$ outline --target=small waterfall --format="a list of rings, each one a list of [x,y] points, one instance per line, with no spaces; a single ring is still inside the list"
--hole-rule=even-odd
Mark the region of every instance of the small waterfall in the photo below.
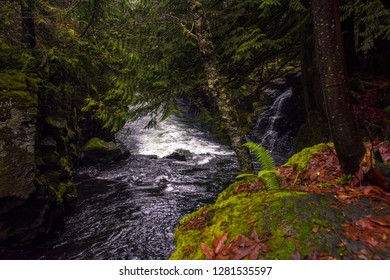
[[[272,106],[271,106],[259,116],[256,124],[249,135],[249,139],[264,146],[270,153],[276,164],[282,164],[294,153],[293,144],[293,139],[302,121],[303,108],[299,103],[299,98],[291,87],[278,94],[278,92],[271,93],[276,97]]]

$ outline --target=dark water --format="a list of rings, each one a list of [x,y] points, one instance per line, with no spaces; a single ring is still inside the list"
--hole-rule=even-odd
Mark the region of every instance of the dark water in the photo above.
[[[134,153],[130,159],[119,163],[101,167],[90,167],[80,171],[78,188],[79,200],[76,210],[66,221],[64,232],[44,243],[27,248],[13,249],[12,258],[40,259],[167,259],[174,250],[173,236],[175,228],[182,217],[198,209],[202,206],[213,202],[222,189],[230,184],[238,172],[236,161],[230,149],[213,142],[191,122],[183,118],[172,117],[153,130],[141,130],[147,120],[143,120],[135,124],[128,124],[118,136],[118,141],[129,148]],[[179,148],[191,151],[191,159],[185,162],[176,161],[162,158]],[[151,158],[148,154],[155,154],[159,158]]]
[[[14,248],[7,253],[7,258],[21,259],[168,259],[175,249],[173,236],[175,228],[182,217],[214,201],[219,193],[232,182],[238,173],[238,165],[231,149],[212,141],[194,122],[187,118],[174,116],[159,124],[155,129],[143,130],[148,119],[142,119],[135,123],[128,123],[117,136],[117,141],[132,152],[131,158],[116,164],[82,169],[79,173],[78,191],[79,195],[78,204],[73,214],[65,220],[65,230],[45,242],[28,247]],[[287,102],[292,94],[290,89],[276,98],[274,105],[261,116],[255,129],[250,136],[251,140],[265,145],[270,151],[277,163],[283,162],[292,151],[290,130],[285,113],[289,107]],[[178,149],[188,150],[191,154],[187,162],[177,161],[163,158]]]

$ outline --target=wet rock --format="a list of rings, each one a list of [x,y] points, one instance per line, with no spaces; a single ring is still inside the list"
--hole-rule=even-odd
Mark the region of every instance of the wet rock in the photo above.
[[[38,85],[39,79],[36,75],[31,73],[27,74],[16,71],[0,72],[0,225],[0,245],[4,242],[8,244],[20,244],[29,243],[39,236],[48,233],[58,221],[62,221],[65,214],[69,212],[74,207],[77,195],[75,186],[71,181],[73,172],[68,155],[59,149],[60,138],[65,137],[67,142],[72,136],[68,127],[68,115],[62,118],[53,113],[53,118],[46,118],[43,123],[39,123],[42,117],[38,110]]]
[[[179,161],[187,161],[191,159],[192,159],[192,153],[190,151],[183,149],[177,149],[173,153],[163,158],[170,159],[171,159]]]
[[[0,198],[7,197],[12,197],[26,199],[35,189],[33,182],[34,177],[35,159],[36,118],[38,113],[37,106],[37,95],[23,90],[27,90],[25,79],[24,75],[11,75],[0,72],[0,172]],[[19,87],[21,89],[15,90]]]
[[[44,152],[51,152],[56,151],[57,147],[57,142],[51,137],[47,137],[43,139],[42,138],[40,145],[40,150]]]
[[[125,151],[121,150],[121,155],[114,159],[114,162],[117,162],[129,159],[131,155],[130,151],[126,150]]]
[[[113,142],[107,142],[101,139],[97,138],[93,138],[87,142],[82,148],[82,159],[83,163],[88,164],[108,163],[109,162],[117,159],[123,157],[123,154],[120,148]]]

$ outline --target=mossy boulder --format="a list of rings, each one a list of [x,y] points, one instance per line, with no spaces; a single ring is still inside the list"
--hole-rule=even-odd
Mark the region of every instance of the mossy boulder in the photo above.
[[[302,149],[301,151],[293,155],[283,166],[286,167],[293,167],[295,171],[301,171],[305,170],[310,161],[313,157],[314,154],[323,152],[326,149],[333,148],[335,144],[331,143],[323,143]]]
[[[24,199],[28,198],[35,189],[33,182],[34,176],[35,158],[36,122],[38,114],[38,99],[36,91],[37,87],[36,84],[37,80],[34,74],[28,75],[15,71],[0,73],[0,198],[5,197],[14,197]]]
[[[354,240],[343,234],[344,225],[368,216],[374,212],[372,205],[367,201],[361,205],[345,204],[341,205],[332,193],[320,194],[301,192],[282,191],[274,192],[258,192],[250,194],[233,194],[238,183],[231,186],[221,194],[215,204],[204,207],[184,218],[180,223],[175,232],[176,251],[172,254],[171,259],[207,259],[201,247],[202,241],[213,249],[213,237],[220,238],[224,233],[228,233],[227,245],[236,236],[241,234],[249,237],[254,230],[258,233],[259,237],[270,250],[259,255],[259,259],[286,259],[309,258],[314,255],[325,254],[337,259],[352,259],[359,258],[361,252],[369,251],[373,258],[385,259],[390,257],[389,248],[375,250],[360,240]]]
[[[122,153],[121,149],[113,142],[107,142],[101,139],[97,138],[92,138],[81,148],[82,154],[82,159],[84,163],[89,164],[107,163],[111,161],[115,160],[121,157]]]
[[[70,212],[75,206],[77,195],[76,188],[72,181],[73,172],[70,157],[62,147],[69,144],[70,140],[74,140],[74,133],[67,127],[70,120],[68,115],[62,118],[55,112],[51,114],[47,104],[40,104],[45,110],[39,111],[38,104],[38,92],[40,80],[35,73],[23,73],[17,70],[0,72],[0,244],[20,244],[29,243],[37,237],[51,231],[57,223],[63,221],[64,215]],[[45,119],[43,111],[51,116]]]

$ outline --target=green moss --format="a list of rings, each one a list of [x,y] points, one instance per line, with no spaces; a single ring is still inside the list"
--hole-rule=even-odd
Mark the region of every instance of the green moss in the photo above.
[[[106,151],[116,150],[118,149],[117,145],[113,142],[107,142],[101,139],[97,138],[93,138],[87,142],[83,147],[83,151],[102,150],[108,150]]]
[[[350,182],[352,178],[352,175],[350,174],[346,174],[348,175],[345,175],[342,177],[336,180],[334,183],[338,185],[348,185]]]
[[[243,181],[237,181],[233,183],[228,187],[220,194],[219,195],[217,199],[216,204],[221,203],[221,202],[226,200],[230,197],[234,195],[235,195],[235,190],[237,186],[243,183],[245,183],[244,179]]]
[[[323,144],[323,143],[311,147],[305,148],[301,151],[293,155],[283,166],[286,167],[293,167],[297,171],[301,171],[305,170],[308,164],[313,157],[313,154],[321,152],[328,147],[334,147],[333,143]]]
[[[9,91],[11,90],[5,90],[1,91],[0,89],[0,102],[7,100],[12,100],[13,102],[17,102],[18,106],[22,105],[27,106],[33,106],[37,107],[38,106],[38,102],[37,95],[33,94],[29,92],[17,90]]]
[[[40,80],[35,74],[31,74],[27,75],[23,73],[16,71],[9,71],[7,72],[0,73],[0,101],[7,100],[12,100],[15,102],[36,106],[38,106],[38,99],[37,95],[38,87]]]
[[[54,168],[61,167],[61,156],[58,152],[54,151],[47,153],[43,155],[43,160],[45,165],[51,168]]]
[[[201,241],[212,247],[212,237],[219,237],[226,232],[229,233],[227,244],[238,234],[250,235],[253,229],[259,234],[260,238],[265,240],[266,245],[271,248],[270,252],[260,254],[259,259],[290,259],[295,250],[299,251],[302,257],[317,252],[329,252],[336,256],[341,256],[336,245],[339,240],[338,234],[328,229],[333,229],[342,223],[343,217],[339,215],[341,210],[330,207],[335,200],[331,195],[327,196],[297,192],[281,191],[234,195],[232,191],[237,184],[236,182],[222,193],[215,204],[205,207],[186,217],[181,221],[175,233],[175,239],[177,248],[170,259],[202,259],[206,258],[200,247]],[[200,216],[206,210],[210,215],[203,229],[189,229],[185,226],[190,220]],[[318,228],[318,232],[313,232],[313,228]]]
[[[4,73],[0,73],[0,89],[18,90],[27,91],[26,75],[20,72],[16,71],[9,71]]]
[[[324,143],[329,141],[330,137],[329,131],[328,129],[328,125],[319,112],[315,111],[309,111],[306,122],[301,126],[294,140],[294,149],[297,151],[301,150],[304,148],[315,145],[319,143]]]
[[[66,129],[67,127],[67,123],[66,119],[60,118],[62,119],[56,119],[52,117],[46,117],[45,119],[45,123],[53,127],[61,129]]]
[[[55,196],[57,204],[59,205],[63,204],[63,202],[65,194],[70,193],[74,193],[75,191],[75,186],[73,182],[69,181],[61,183],[55,187],[51,186],[49,186],[49,188]]]

